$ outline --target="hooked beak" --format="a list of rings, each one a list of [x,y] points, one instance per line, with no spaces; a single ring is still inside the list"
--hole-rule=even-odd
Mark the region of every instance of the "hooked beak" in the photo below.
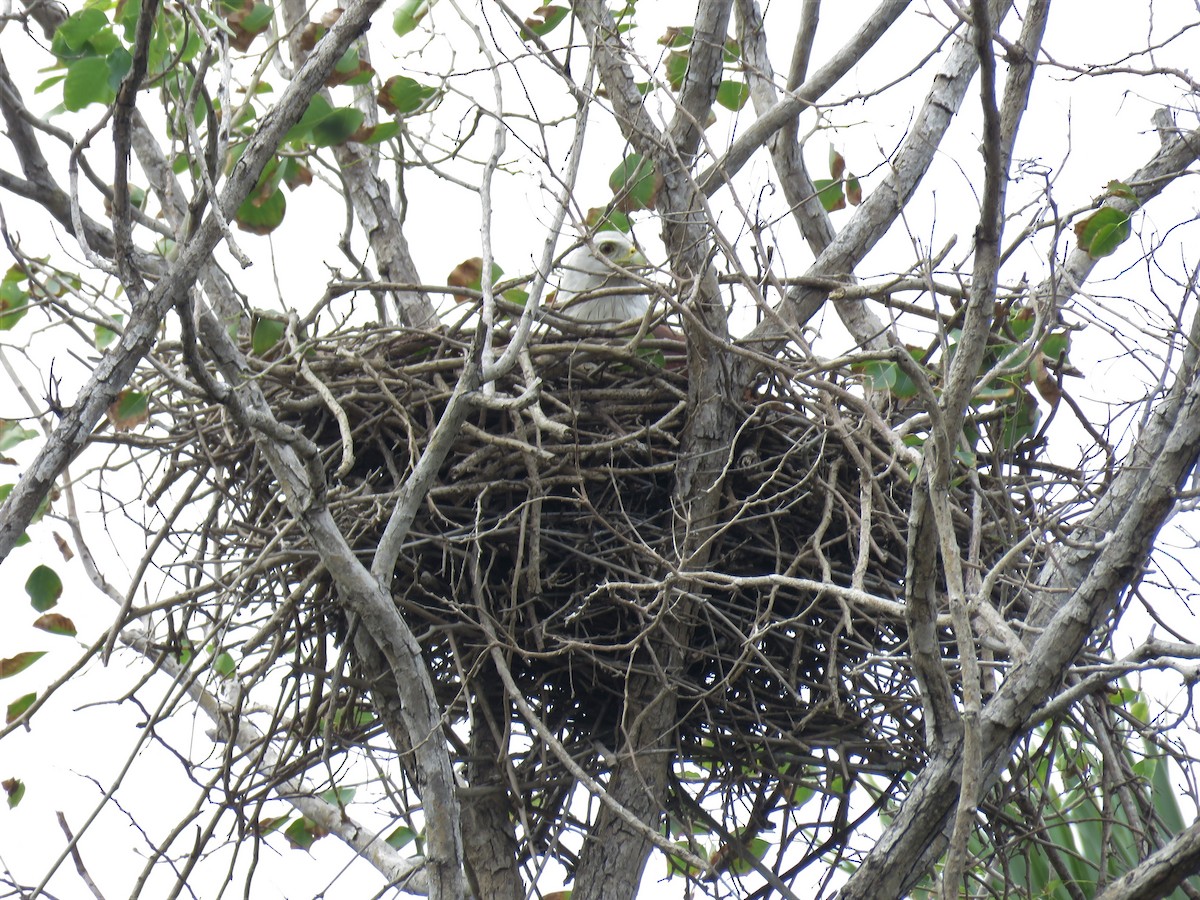
[[[619,258],[613,260],[618,266],[628,269],[639,269],[652,268],[651,264],[644,254],[637,248],[631,246],[628,250],[621,254]]]

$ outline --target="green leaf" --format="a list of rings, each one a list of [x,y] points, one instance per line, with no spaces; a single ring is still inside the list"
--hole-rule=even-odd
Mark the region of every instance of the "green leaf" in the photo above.
[[[49,77],[34,87],[34,95],[39,94],[44,92],[53,86],[64,80],[66,74],[57,74]]]
[[[971,403],[977,406],[1001,403],[1011,400],[1017,395],[1018,391],[1011,382],[1004,379],[997,379],[990,384],[979,389],[971,398]]]
[[[640,154],[635,153],[628,156],[610,175],[608,183],[616,199],[616,206],[620,211],[627,213],[642,209],[652,209],[658,192],[661,186],[661,177],[657,172],[652,161]]]
[[[265,3],[256,3],[248,15],[240,23],[242,29],[249,33],[256,34],[266,30],[270,25],[273,15],[272,7]]]
[[[1069,334],[1064,332],[1048,335],[1042,345],[1042,353],[1051,360],[1057,361],[1066,359],[1069,351]]]
[[[136,24],[141,10],[141,0],[126,0],[119,4],[114,16],[114,24],[119,26],[123,29],[127,42],[133,42],[135,35]]]
[[[286,328],[286,322],[264,316],[259,318],[254,327],[252,335],[252,350],[256,355],[263,356],[282,341]]]
[[[188,28],[186,32],[186,40],[180,51],[179,62],[190,62],[195,59],[203,47],[203,42],[201,37],[195,29]],[[269,84],[260,83],[255,93],[272,90]]]
[[[111,29],[105,28],[93,35],[85,49],[90,50],[92,54],[107,59],[109,55],[119,48],[123,47],[120,39],[115,35]]]
[[[15,807],[20,803],[24,796],[25,792],[25,783],[19,779],[12,778],[6,779],[2,783],[3,787],[7,795],[7,802],[10,809]]]
[[[1131,230],[1129,214],[1113,207],[1103,207],[1074,226],[1078,246],[1094,259],[1110,255],[1130,236]]]
[[[14,264],[6,273],[0,284],[0,330],[11,330],[24,317],[30,306],[30,298],[28,292],[21,287],[21,282],[27,280],[24,271]]]
[[[566,7],[554,5],[546,5],[536,9],[531,16],[526,18],[524,24],[530,31],[539,36],[546,35],[564,21],[570,10]]]
[[[308,850],[322,834],[314,834],[315,825],[306,819],[300,819],[291,824],[284,833],[286,838],[294,848]]]
[[[525,306],[528,300],[529,295],[527,291],[515,288],[504,292],[502,295],[505,300],[519,306]]]
[[[841,180],[827,179],[817,179],[812,182],[818,193],[818,197],[822,205],[828,213],[846,208],[846,203]]]
[[[20,653],[15,656],[0,660],[0,679],[11,677],[23,671],[45,655],[45,651],[31,651]]]
[[[0,452],[4,452],[27,440],[37,437],[39,432],[25,428],[18,422],[11,422],[0,419]]]
[[[400,124],[394,121],[390,121],[381,123],[372,127],[357,138],[358,142],[364,144],[377,144],[395,137],[400,132]]]
[[[282,161],[280,172],[283,183],[291,190],[295,190],[302,186],[310,185],[313,179],[311,170],[299,159],[295,157],[288,157]]]
[[[25,591],[29,595],[33,608],[39,612],[45,612],[55,606],[62,594],[63,586],[60,578],[54,570],[44,565],[39,565],[30,574],[25,585]]]
[[[919,387],[907,373],[897,365],[895,383],[892,388],[892,394],[899,399],[910,399],[916,396],[919,392]]]
[[[668,853],[666,859],[668,870],[668,878],[678,875],[696,878],[701,874],[692,864],[685,862],[684,858]],[[684,840],[673,844],[679,850],[692,853],[702,858],[707,857],[704,849],[700,847],[694,847]]]
[[[743,108],[750,96],[750,91],[747,85],[741,82],[729,81],[722,81],[717,90],[716,99],[719,104],[733,111],[737,111]]]
[[[346,142],[357,130],[365,119],[363,112],[351,107],[338,107],[312,127],[312,140],[315,145],[324,147],[333,146]]]
[[[108,70],[107,83],[114,96],[121,83],[132,67],[132,57],[125,49],[120,47],[113,50],[106,58]]]
[[[356,72],[361,63],[358,49],[353,46],[349,46],[345,51],[342,56],[335,65],[334,71],[341,75],[347,75]]]
[[[585,220],[591,234],[595,234],[605,230],[615,230],[625,233],[631,232],[632,225],[627,215],[619,210],[610,210],[603,207],[595,207],[588,210]]]
[[[854,366],[854,370],[860,372],[866,376],[873,389],[890,391],[894,386],[898,368],[895,363],[873,360]]]
[[[136,185],[128,185],[128,191],[130,204],[140,210],[145,210],[148,196],[146,190]]]
[[[1010,451],[1035,433],[1041,415],[1037,404],[1027,392],[1021,391],[1015,402],[1005,408],[1000,438],[1002,447]]]
[[[90,38],[97,33],[108,24],[108,19],[100,9],[93,7],[88,7],[73,14],[59,26],[54,35],[54,44],[62,46],[71,51],[77,51],[83,48]]]
[[[640,358],[649,364],[659,369],[665,368],[667,360],[664,352],[660,349],[639,347],[637,353]]]
[[[1101,258],[1112,254],[1131,235],[1131,227],[1128,217],[1120,222],[1102,226],[1096,232],[1088,249],[1089,255],[1093,258]]]
[[[290,820],[290,815],[286,814],[285,815],[260,819],[257,823],[252,825],[254,832],[261,836],[265,836],[276,831]]]
[[[1033,309],[1026,307],[1016,307],[1010,314],[1008,318],[1008,326],[1017,341],[1023,341],[1031,334],[1035,321],[1035,315]]]
[[[689,51],[671,51],[667,57],[665,65],[665,73],[667,81],[672,90],[678,91],[682,87],[688,68],[690,59]]]
[[[1118,180],[1112,180],[1106,185],[1106,189],[1109,196],[1118,197],[1136,202],[1136,195],[1131,186]]]
[[[401,849],[416,839],[416,832],[406,826],[399,826],[385,838],[385,842],[397,850]]]
[[[251,0],[238,0],[232,3],[220,2],[221,10],[226,19],[225,29],[229,35],[230,44],[236,49],[243,52],[247,52],[257,36],[267,30],[270,25],[273,15],[272,7],[264,3],[256,3]]]
[[[235,220],[239,227],[254,234],[266,235],[282,224],[286,211],[286,199],[282,191],[276,188],[263,198],[256,194],[246,200],[238,209]]]
[[[10,724],[17,719],[27,710],[33,705],[37,698],[37,692],[31,692],[15,700],[7,706],[5,723]],[[10,808],[17,804],[13,802],[10,794],[9,803]]]
[[[108,83],[110,71],[108,60],[100,56],[90,56],[75,61],[70,64],[63,86],[63,104],[68,111],[78,111],[93,103],[109,104],[115,97],[115,93]]]
[[[730,868],[736,874],[747,874],[755,869],[748,856],[756,860],[761,860],[766,854],[770,847],[770,843],[762,838],[754,838],[748,844],[732,862]]]
[[[288,827],[284,833],[288,840],[294,848],[309,850],[315,841],[325,836],[329,833],[318,824],[307,818],[302,818]]]
[[[427,13],[432,3],[427,0],[403,0],[393,17],[393,29],[397,35],[402,37],[415,29],[420,21]]]
[[[375,72],[372,67],[364,63],[360,63],[360,69],[351,77],[346,79],[343,83],[350,86],[364,85],[369,83],[375,78]]]
[[[232,677],[236,672],[237,668],[236,663],[232,656],[227,652],[221,652],[214,657],[212,665],[213,670],[221,677],[226,678]]]
[[[289,142],[307,139],[313,126],[329,115],[332,110],[331,105],[318,93],[313,96],[305,112],[285,136],[284,141]],[[245,148],[243,145],[234,149],[238,158]]]
[[[114,343],[119,337],[119,333],[102,325],[96,325],[94,329],[94,341],[96,348],[101,350],[105,349]],[[124,320],[124,314],[117,314],[112,317],[118,324],[123,324]]]
[[[1023,349],[1016,345],[1003,342],[993,350],[995,360],[1004,359],[1007,368],[1016,369],[1022,369],[1030,362],[1031,354],[1027,349]],[[1010,383],[1019,384],[1025,383],[1026,379],[1023,373],[1003,376],[1002,379]]]
[[[878,360],[853,365],[852,370],[865,376],[874,390],[885,390],[900,399],[910,399],[919,393],[918,386],[908,374],[897,363]]]
[[[356,793],[356,789],[352,787],[347,788],[339,788],[327,790],[320,795],[321,799],[330,804],[343,807],[352,801]]]
[[[343,707],[336,710],[333,715],[333,727],[339,731],[347,729],[359,729],[372,724],[375,720],[375,715],[369,710],[358,708],[352,709]]]
[[[410,77],[397,75],[388,79],[379,90],[376,100],[379,106],[391,114],[403,116],[419,111],[426,102],[437,94],[437,89],[420,83]]]
[[[694,28],[691,26],[677,27],[672,26],[668,28],[664,34],[658,39],[658,43],[669,48],[676,48],[688,47],[692,42],[694,34]]]
[[[462,262],[451,271],[447,278],[447,284],[453,288],[465,288],[473,292],[480,292],[482,288],[483,260],[479,257],[473,257]],[[501,267],[493,261],[490,277],[490,284],[496,284],[503,272]],[[456,302],[472,302],[470,297],[466,294],[454,294]]]
[[[9,496],[15,485],[10,483],[0,485],[0,504]],[[35,522],[41,518],[49,504],[50,498],[49,493],[36,512],[34,518],[30,521]],[[23,533],[16,541],[16,546],[23,546],[31,542],[27,533]]]
[[[1157,758],[1155,767],[1150,779],[1151,785],[1151,795],[1155,811],[1169,834],[1179,834],[1185,829],[1186,825],[1178,800],[1177,792],[1171,781],[1169,767],[1165,758]]]

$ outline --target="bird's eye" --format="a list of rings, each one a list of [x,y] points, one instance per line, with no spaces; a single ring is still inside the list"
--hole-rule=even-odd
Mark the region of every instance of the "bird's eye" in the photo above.
[[[604,241],[599,244],[598,249],[601,255],[608,257],[614,256],[618,249],[618,244],[614,241]]]

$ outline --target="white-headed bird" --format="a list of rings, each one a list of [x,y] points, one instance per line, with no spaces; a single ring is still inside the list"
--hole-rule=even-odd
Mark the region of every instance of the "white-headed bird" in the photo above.
[[[649,268],[649,262],[627,235],[615,230],[607,230],[598,233],[586,244],[572,251],[561,264],[562,276],[554,305],[557,312],[565,317],[583,322],[622,322],[643,317],[649,309],[649,299],[644,289],[634,277],[620,270],[635,270]],[[618,293],[615,288],[634,288],[631,293]],[[587,296],[598,291],[604,292],[597,296]]]

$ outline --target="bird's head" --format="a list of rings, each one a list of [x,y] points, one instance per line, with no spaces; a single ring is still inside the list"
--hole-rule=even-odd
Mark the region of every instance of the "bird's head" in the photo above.
[[[569,253],[561,265],[562,276],[555,304],[564,316],[581,321],[624,321],[643,316],[649,308],[649,301],[644,292],[625,294],[607,294],[595,297],[580,296],[603,289],[638,286],[637,280],[621,271],[649,268],[648,260],[627,235],[615,230],[598,232],[588,243]]]
[[[644,255],[626,234],[615,230],[607,230],[598,233],[586,244],[575,249],[564,261],[563,268],[568,271],[575,269],[595,275],[609,276],[617,274],[616,269],[636,269],[648,267],[649,263]]]

